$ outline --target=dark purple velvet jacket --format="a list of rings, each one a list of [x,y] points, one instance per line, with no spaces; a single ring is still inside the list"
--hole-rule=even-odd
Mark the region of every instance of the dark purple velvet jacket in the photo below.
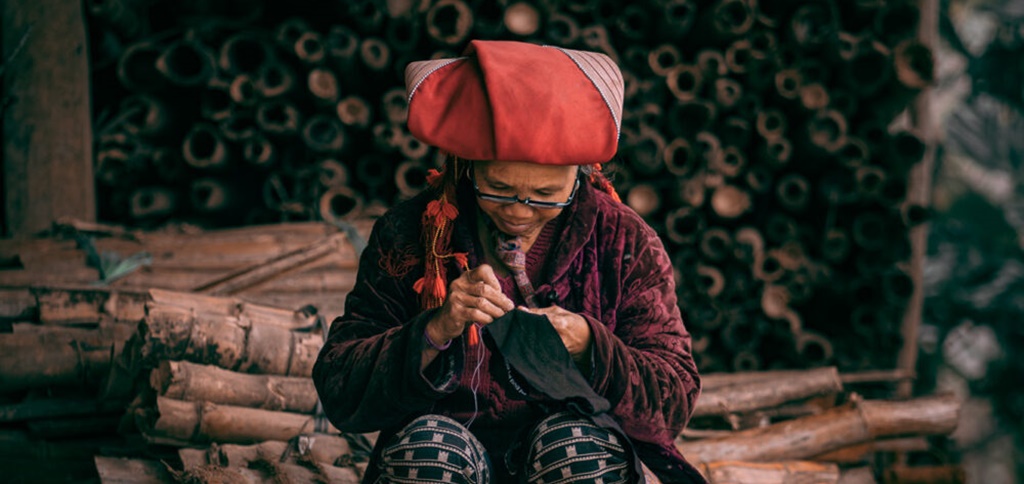
[[[589,185],[582,183],[575,202],[561,213],[540,279],[533,281],[539,299],[585,316],[592,329],[593,355],[592,388],[611,403],[611,413],[634,443],[638,456],[664,482],[701,482],[705,481],[677,450],[673,442],[687,423],[700,392],[700,382],[691,351],[691,337],[684,326],[677,302],[671,262],[657,234],[631,209]],[[411,418],[427,413],[445,414],[464,424],[476,413],[470,429],[488,449],[501,483],[505,450],[542,416],[535,407],[506,391],[505,365],[493,364],[485,344],[469,347],[462,336],[423,372],[419,369],[425,325],[434,312],[422,310],[412,284],[423,275],[421,217],[432,194],[426,193],[395,206],[376,223],[360,262],[356,285],[347,297],[345,314],[335,320],[312,374],[328,418],[339,429],[350,432],[382,431],[378,442],[383,442]],[[463,185],[459,195],[460,214],[452,240],[454,250],[468,253],[471,268],[483,262],[483,252],[476,239],[476,199]],[[507,295],[520,305],[523,301],[508,277],[502,284]],[[480,367],[475,410],[471,379],[479,361]],[[451,267],[448,281],[458,277],[457,269]]]

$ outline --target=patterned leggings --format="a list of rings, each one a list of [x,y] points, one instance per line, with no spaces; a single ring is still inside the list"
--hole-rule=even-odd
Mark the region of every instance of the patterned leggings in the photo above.
[[[518,482],[543,484],[577,482],[610,483],[630,482],[632,457],[616,435],[571,412],[561,412],[545,418],[533,429],[525,443],[528,447]],[[415,419],[394,436],[389,445],[383,449],[380,462],[381,475],[377,483],[443,483],[488,484],[495,481],[487,452],[476,438],[462,425],[446,416],[427,415]]]

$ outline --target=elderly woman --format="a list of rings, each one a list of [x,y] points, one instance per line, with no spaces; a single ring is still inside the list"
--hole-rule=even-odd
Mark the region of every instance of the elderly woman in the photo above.
[[[673,445],[688,420],[701,385],[691,352],[691,341],[678,309],[670,261],[656,233],[620,201],[599,167],[617,151],[623,94],[622,76],[612,61],[601,54],[512,42],[473,41],[464,57],[411,63],[406,72],[411,133],[450,155],[442,171],[431,173],[429,190],[393,208],[375,224],[343,316],[334,322],[313,374],[326,414],[340,430],[352,432],[381,431],[364,482],[654,482],[704,482]]]

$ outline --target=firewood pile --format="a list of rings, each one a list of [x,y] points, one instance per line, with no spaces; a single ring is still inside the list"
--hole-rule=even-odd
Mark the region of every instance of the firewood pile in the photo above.
[[[908,129],[889,130],[891,122],[932,79],[931,52],[914,38],[920,13],[914,2],[872,0],[844,1],[658,0],[636,3],[592,0],[479,2],[471,0],[315,2],[186,2],[111,0],[90,3],[94,35],[106,41],[96,55],[108,68],[97,71],[97,179],[105,218],[143,226],[177,219],[212,225],[310,220],[343,220],[387,207],[422,190],[425,170],[438,164],[440,154],[409,136],[402,73],[408,61],[457,55],[470,39],[516,39],[605,52],[620,65],[627,80],[620,160],[608,168],[623,199],[658,230],[675,261],[681,305],[697,339],[699,366],[707,372],[833,366],[849,371],[894,367],[902,339],[899,324],[915,284],[905,271],[909,252],[908,229],[926,218],[927,210],[905,203],[909,167],[923,157],[924,143]]]
[[[95,464],[102,482],[277,482],[281,479],[338,483],[358,482],[376,436],[338,433],[321,415],[310,373],[323,340],[324,321],[312,316],[251,304],[241,305],[234,299],[155,289],[130,297],[136,304],[100,304],[93,307],[106,324],[90,330],[35,323],[19,323],[17,333],[0,335],[4,365],[0,366],[0,395],[11,395],[28,387],[88,389],[95,394],[90,400],[30,400],[5,407],[3,424],[61,422],[57,417],[102,418],[106,427],[91,427],[99,434],[117,428],[126,442],[94,447]],[[840,373],[833,366],[818,369],[704,375],[704,390],[689,427],[678,439],[677,447],[715,483],[836,482],[917,482],[906,476],[945,474],[953,483],[963,473],[953,465],[908,467],[887,463],[879,457],[896,452],[934,452],[934,444],[925,437],[946,435],[956,427],[960,404],[953,396],[926,396],[904,401],[861,399],[854,390],[859,384],[900,381],[911,376],[899,371]],[[47,379],[53,368],[39,359],[24,365],[9,365],[36,351],[59,357],[61,347],[79,356],[66,359],[89,365],[71,378]],[[95,359],[84,356],[95,350]]]

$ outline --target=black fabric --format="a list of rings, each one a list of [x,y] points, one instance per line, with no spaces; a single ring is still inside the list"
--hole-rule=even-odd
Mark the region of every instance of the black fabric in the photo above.
[[[596,425],[613,431],[622,438],[633,458],[633,470],[638,482],[645,482],[640,462],[628,438],[617,422],[607,413],[611,409],[609,401],[595,392],[580,372],[557,332],[546,316],[537,315],[516,309],[507,313],[484,327],[484,342],[505,364],[508,369],[508,386],[526,399],[544,407],[548,413],[568,409],[588,418]]]

